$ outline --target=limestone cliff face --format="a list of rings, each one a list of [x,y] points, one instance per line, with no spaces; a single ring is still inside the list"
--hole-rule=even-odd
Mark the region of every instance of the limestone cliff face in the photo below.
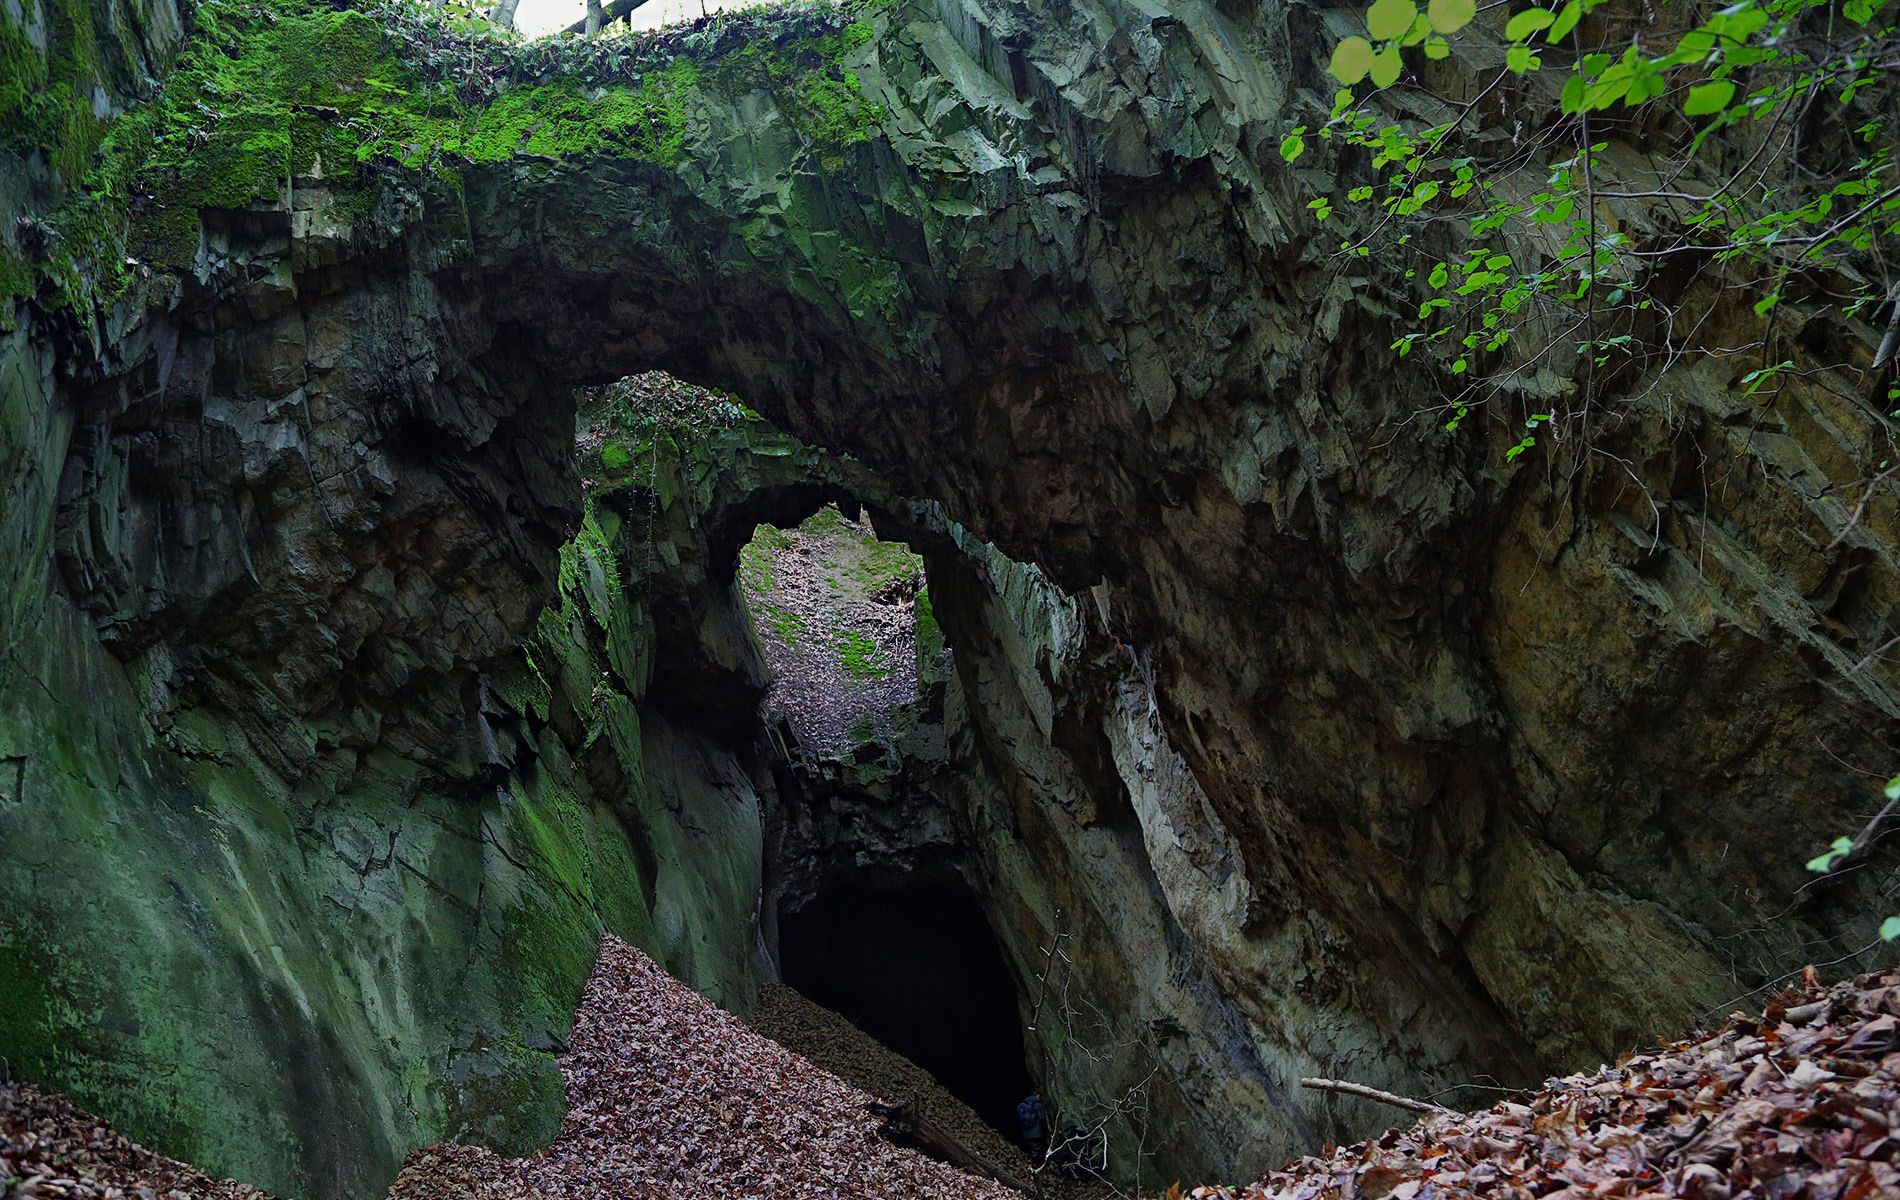
[[[1865,819],[1865,779],[1896,759],[1894,672],[1877,657],[1896,614],[1895,509],[1882,496],[1843,541],[1837,487],[1863,476],[1879,422],[1821,376],[1743,401],[1717,365],[1620,382],[1619,422],[1573,476],[1501,467],[1501,423],[1456,440],[1403,418],[1436,401],[1431,367],[1392,370],[1390,273],[1328,260],[1275,145],[1325,95],[1323,12],[1266,4],[940,0],[679,35],[617,62],[494,70],[479,47],[424,60],[395,25],[288,2],[269,26],[222,8],[166,103],[213,77],[254,83],[214,121],[164,109],[149,159],[109,141],[103,156],[148,198],[120,213],[50,185],[15,190],[0,348],[0,570],[8,581],[0,715],[0,972],[28,1003],[0,1017],[0,1050],[174,1152],[294,1193],[363,1192],[403,1145],[447,1131],[503,1137],[520,1088],[550,1104],[546,1063],[598,928],[679,949],[669,962],[716,995],[741,998],[751,976],[760,772],[696,687],[757,688],[724,634],[663,635],[696,601],[621,604],[608,585],[630,580],[627,518],[577,504],[566,388],[656,366],[732,389],[807,443],[855,455],[890,496],[927,501],[1040,576],[933,563],[932,590],[958,656],[961,741],[993,915],[1026,978],[1036,948],[1070,935],[1117,1040],[1158,1046],[1172,1147],[1210,1175],[1249,1168],[1372,1115],[1289,1089],[1306,1072],[1418,1090],[1489,1073],[1514,1084],[1680,1027],[1778,969],[1868,945],[1888,861],[1797,896],[1806,855]],[[431,108],[376,108],[391,79],[416,91],[447,72]],[[713,813],[712,863],[678,849]],[[729,556],[739,536],[704,525],[706,562]],[[245,74],[267,48],[308,74]],[[1075,1088],[1113,1092],[1134,1060]]]

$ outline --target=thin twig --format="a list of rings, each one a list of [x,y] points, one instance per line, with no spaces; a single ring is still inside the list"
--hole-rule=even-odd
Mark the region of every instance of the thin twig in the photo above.
[[[1824,549],[1824,553],[1831,551],[1843,541],[1857,527],[1880,484],[1900,470],[1899,462],[1869,480],[1865,490],[1843,527],[1835,537]]]
[[[1852,853],[1872,844],[1874,837],[1883,821],[1900,803],[1900,795],[1888,801],[1867,823],[1854,840]]]
[[[1849,670],[1848,674],[1855,674],[1866,668],[1869,664],[1889,650],[1900,644],[1900,635],[1896,635],[1864,657]]]

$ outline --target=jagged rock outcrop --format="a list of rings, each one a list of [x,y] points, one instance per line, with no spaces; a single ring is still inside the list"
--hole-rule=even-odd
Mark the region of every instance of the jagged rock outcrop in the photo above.
[[[26,1002],[0,1019],[0,1050],[164,1148],[292,1193],[362,1192],[405,1142],[447,1131],[492,1137],[523,1086],[546,1107],[547,1062],[599,928],[685,948],[667,964],[719,996],[747,986],[758,771],[725,742],[709,742],[648,680],[706,679],[703,629],[676,644],[599,592],[615,571],[558,556],[575,509],[566,388],[656,366],[734,391],[807,443],[854,455],[890,495],[928,501],[1047,580],[931,581],[964,681],[965,735],[1002,782],[976,782],[999,930],[1019,961],[1071,928],[1087,940],[1089,985],[1121,1030],[1161,1047],[1172,1150],[1211,1176],[1247,1172],[1333,1128],[1334,1106],[1286,1090],[1308,1072],[1418,1090],[1487,1073],[1515,1082],[1670,1031],[1783,967],[1867,946],[1889,860],[1803,892],[1802,858],[1865,819],[1864,769],[1886,770],[1900,749],[1888,643],[1896,611],[1895,507],[1878,495],[1848,534],[1837,488],[1862,476],[1882,423],[1823,374],[1743,399],[1720,362],[1619,382],[1618,422],[1573,474],[1501,467],[1502,421],[1455,440],[1403,417],[1436,402],[1432,369],[1389,370],[1394,283],[1381,265],[1328,260],[1275,148],[1284,128],[1324,107],[1324,11],[1231,3],[908,2],[745,20],[566,60],[423,39],[406,21],[284,0],[262,15],[209,7],[166,96],[112,125],[94,173],[135,197],[121,209],[79,181],[84,154],[28,155],[33,187],[11,188],[0,358],[6,662],[0,681],[0,973]],[[505,680],[545,603],[575,622],[559,678]],[[704,828],[690,793],[721,821],[714,867],[642,848],[672,824]],[[1853,351],[1862,332],[1811,313],[1809,335]],[[1694,294],[1719,331],[1735,300]]]

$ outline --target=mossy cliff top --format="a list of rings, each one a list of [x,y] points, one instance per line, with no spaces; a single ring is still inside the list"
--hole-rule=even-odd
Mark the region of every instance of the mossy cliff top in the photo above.
[[[58,13],[51,57],[33,53],[32,34],[0,9],[0,50],[8,54],[8,83],[0,88],[0,127],[9,131],[6,151],[47,156],[65,201],[8,256],[0,291],[78,310],[118,300],[141,280],[194,267],[205,211],[290,207],[298,189],[325,188],[332,214],[352,223],[370,215],[389,186],[459,189],[469,169],[508,161],[613,160],[677,169],[688,160],[693,96],[766,94],[794,126],[804,153],[835,170],[845,149],[874,137],[886,111],[864,97],[855,65],[876,31],[862,15],[826,3],[747,10],[656,33],[525,42],[418,5],[351,6],[319,0],[208,1],[193,11],[191,34],[158,96],[114,119],[79,120],[53,99],[77,95],[94,79],[92,17],[83,5]]]

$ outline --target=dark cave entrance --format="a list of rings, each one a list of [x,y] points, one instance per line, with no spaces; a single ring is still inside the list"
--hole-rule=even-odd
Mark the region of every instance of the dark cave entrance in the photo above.
[[[969,890],[960,883],[911,877],[888,881],[861,879],[828,888],[802,907],[780,916],[779,941],[784,981],[817,1003],[836,1012],[926,1070],[993,1127],[1013,1139],[1017,1137],[1016,1104],[1034,1088],[1024,1060],[1023,1037],[1014,982],[989,923]]]
[[[954,866],[968,850],[937,776],[949,760],[942,724],[954,663],[931,598],[924,550],[954,547],[948,535],[919,527],[831,486],[758,486],[709,526],[708,541],[715,568],[750,624],[769,684],[760,711],[771,734],[776,805],[768,816],[764,890],[773,917],[765,922],[785,984],[912,1062],[1006,1138],[1018,1139],[1017,1104],[1036,1087],[1027,1068],[1016,981],[979,899]]]

